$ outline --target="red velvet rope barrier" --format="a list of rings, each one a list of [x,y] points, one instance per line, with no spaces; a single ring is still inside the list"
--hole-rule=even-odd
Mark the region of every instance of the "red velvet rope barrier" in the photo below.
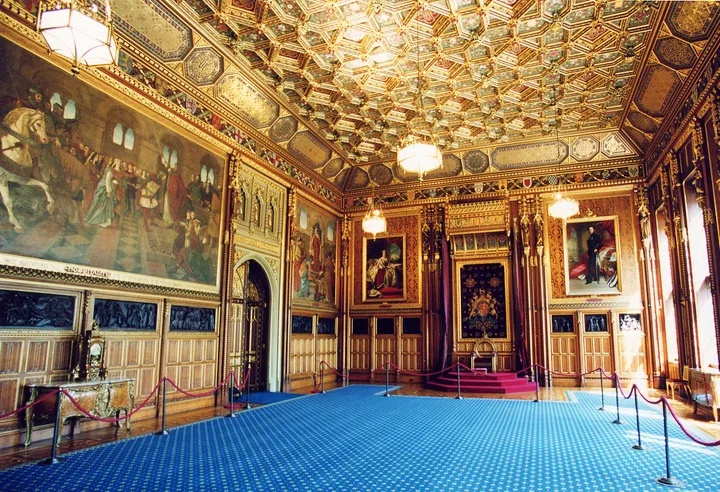
[[[0,420],[4,419],[15,414],[18,414],[23,411],[30,407],[34,406],[38,404],[52,396],[58,393],[61,390],[55,390],[51,392],[34,401],[33,403],[24,405],[24,406],[12,411],[0,414]]]
[[[177,386],[173,380],[165,377],[159,380],[157,384],[143,402],[132,410],[127,415],[115,418],[103,418],[94,415],[80,405],[78,401],[74,399],[72,395],[63,389],[50,393],[32,404],[33,405],[38,403],[58,392],[62,391],[81,413],[90,419],[110,423],[118,423],[131,417],[141,409],[146,406],[157,391],[164,380],[166,380],[181,393],[190,397],[203,397],[211,395],[223,387],[231,376],[237,381],[233,370],[225,376],[225,377],[218,386],[205,393],[199,394],[193,394],[186,391]],[[242,390],[247,383],[250,373],[249,367],[242,385],[237,388]],[[9,413],[8,415],[21,411],[31,405],[26,406]]]
[[[663,395],[659,399],[652,401],[643,394],[638,386],[634,383],[628,394],[626,395],[620,383],[619,374],[616,372],[612,375],[618,388],[624,399],[628,399],[636,392],[648,403],[654,405],[664,403],[670,411],[673,418],[685,435],[694,442],[703,446],[711,447],[720,446],[720,440],[708,442],[700,440],[687,430],[671,406],[668,399]]]

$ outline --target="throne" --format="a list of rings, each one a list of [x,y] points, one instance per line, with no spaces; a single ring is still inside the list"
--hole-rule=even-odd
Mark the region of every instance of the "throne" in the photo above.
[[[497,353],[495,345],[488,337],[486,333],[483,333],[483,338],[475,342],[471,356],[471,368],[474,370],[479,369],[488,372],[496,372],[496,367]]]

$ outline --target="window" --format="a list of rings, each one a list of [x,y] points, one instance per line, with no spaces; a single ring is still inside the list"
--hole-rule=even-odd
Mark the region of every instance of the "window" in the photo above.
[[[175,169],[178,164],[178,154],[177,150],[173,148],[168,145],[164,145],[162,153],[163,161],[165,166],[171,169]],[[202,173],[201,175],[201,181],[205,182],[205,179],[202,179]],[[205,166],[202,171],[206,173]]]
[[[686,207],[686,220],[690,269],[691,288],[695,297],[695,310],[697,326],[697,341],[699,356],[698,367],[704,367],[718,362],[716,334],[714,330],[712,296],[710,288],[710,272],[706,233],[702,210],[697,201],[697,193],[694,184],[694,173],[685,180],[683,187]]]
[[[132,129],[128,128],[125,133],[124,146],[125,148],[129,150],[133,150],[134,144],[134,133]]]
[[[114,129],[113,134],[113,142],[117,145],[122,145],[124,137],[123,127],[121,123],[117,123]]]
[[[63,115],[64,120],[72,120],[76,119],[77,112],[76,107],[74,100],[70,99],[66,104],[64,108]]]
[[[666,233],[667,219],[664,207],[660,207],[656,212],[656,225],[658,238],[657,247],[658,262],[660,273],[659,286],[663,304],[663,309],[668,360],[673,361],[678,360],[678,344],[674,302],[673,297],[672,274],[670,253],[668,237]]]

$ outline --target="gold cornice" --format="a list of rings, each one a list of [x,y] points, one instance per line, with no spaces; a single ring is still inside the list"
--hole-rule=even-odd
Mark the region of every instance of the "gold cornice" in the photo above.
[[[340,220],[343,212],[341,208],[332,207],[321,201],[317,200],[317,194],[311,194],[305,190],[301,188],[296,188],[296,194],[301,196],[308,201],[311,201],[314,205],[331,214],[335,216]]]

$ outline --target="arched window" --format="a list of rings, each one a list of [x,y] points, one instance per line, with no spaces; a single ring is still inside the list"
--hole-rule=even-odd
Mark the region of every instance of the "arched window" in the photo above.
[[[124,142],[124,147],[129,150],[133,150],[134,144],[134,133],[132,129],[133,128],[128,128],[125,133]]]
[[[61,106],[62,107],[63,106],[62,101],[60,94],[56,92],[57,93],[54,93],[50,100],[51,106],[53,108],[57,105]]]
[[[214,185],[215,183],[215,178],[214,171],[211,167],[208,171],[208,181],[212,184]]]
[[[177,168],[179,159],[178,155],[178,151],[169,144],[164,144],[162,153],[163,163],[167,168],[173,169]]]
[[[74,100],[69,99],[64,108],[63,115],[64,120],[72,120],[76,119],[77,113],[76,106]]]
[[[121,123],[117,123],[114,129],[113,134],[113,142],[117,145],[121,145],[123,144],[124,136],[123,128]]]
[[[206,165],[203,165],[201,169],[200,176],[200,180],[203,184],[204,183],[208,180],[208,169]]]

